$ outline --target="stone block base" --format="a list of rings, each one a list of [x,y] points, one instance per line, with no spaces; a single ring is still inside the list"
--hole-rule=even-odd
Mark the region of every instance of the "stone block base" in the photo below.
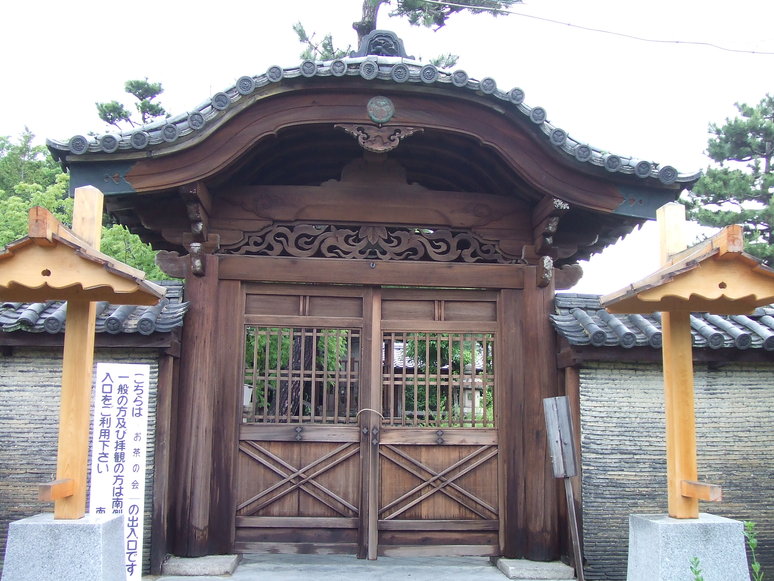
[[[239,562],[239,555],[212,555],[194,558],[170,557],[162,566],[162,574],[173,576],[200,576],[205,575],[214,576],[229,575],[233,573]]]
[[[707,514],[700,514],[699,519],[676,519],[663,515],[630,515],[628,572],[627,581],[684,581],[692,578],[690,571],[691,560],[695,557],[699,559],[704,581],[750,581],[742,522]]]
[[[521,559],[511,559],[499,558],[497,561],[497,566],[501,572],[510,579],[521,581],[562,581],[575,579],[574,569],[560,562],[540,562]]]
[[[2,581],[113,581],[125,579],[123,524],[123,515],[88,515],[78,520],[55,520],[50,512],[12,522],[9,526]]]

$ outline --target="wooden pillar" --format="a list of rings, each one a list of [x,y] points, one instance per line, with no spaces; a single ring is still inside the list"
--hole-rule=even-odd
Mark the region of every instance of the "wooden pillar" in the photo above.
[[[523,305],[524,333],[522,347],[524,354],[524,395],[523,432],[525,483],[526,538],[525,557],[532,560],[544,561],[559,558],[559,514],[558,507],[561,482],[553,477],[547,442],[542,399],[558,395],[558,373],[556,363],[555,335],[548,316],[553,303],[554,292],[552,284],[542,287],[537,286],[537,268],[528,268],[525,277]]]
[[[151,574],[160,574],[162,566],[168,552],[169,506],[172,476],[171,461],[171,452],[173,436],[172,413],[173,407],[173,396],[176,386],[175,376],[176,358],[170,354],[162,354],[159,361],[156,403],[156,419],[154,461],[153,504],[151,546],[150,554],[151,566]]]
[[[662,345],[665,404],[667,462],[668,512],[672,518],[699,518],[698,499],[683,496],[681,491],[682,481],[695,482],[698,477],[696,443],[692,350],[692,341],[690,323],[690,312],[686,311],[662,312],[663,347]],[[669,256],[686,248],[684,207],[679,204],[667,204],[658,210],[657,215],[660,231],[662,265],[666,263]]]
[[[77,519],[85,516],[91,397],[95,332],[95,304],[86,300],[69,300],[67,306],[67,328],[65,333],[64,344],[56,481],[72,481],[72,495],[55,498],[54,513],[56,519]],[[76,189],[75,194],[72,231],[89,245],[98,249],[100,244],[103,195],[98,189],[89,186]]]
[[[498,306],[498,349],[496,357],[498,384],[497,416],[500,446],[501,550],[505,557],[538,560],[553,560],[559,555],[559,486],[553,477],[546,439],[542,398],[557,395],[558,389],[554,335],[548,316],[553,300],[553,284],[540,288],[537,283],[537,267],[525,267],[524,290],[501,290]]]
[[[524,556],[527,534],[525,523],[525,469],[522,427],[525,384],[523,370],[524,364],[523,345],[527,339],[524,333],[522,291],[505,289],[500,292],[498,303],[498,332],[496,338],[495,362],[497,369],[496,402],[496,424],[498,428],[498,456],[500,511],[500,553],[507,558],[520,558]]]
[[[361,376],[359,426],[361,433],[361,495],[366,501],[361,503],[358,558],[376,559],[378,550],[379,464],[379,444],[381,428],[382,337],[381,330],[381,289],[373,288],[366,291],[364,295],[364,324],[361,351],[361,368],[370,372]]]
[[[214,404],[212,473],[211,473],[210,550],[214,553],[223,554],[232,551],[235,528],[235,475],[240,423],[242,415],[242,368],[244,364],[244,296],[240,280],[220,281],[218,288],[218,316],[215,333],[218,338],[213,381],[215,395]]]
[[[210,495],[212,468],[214,406],[216,383],[213,372],[219,352],[216,324],[218,310],[228,305],[218,305],[218,259],[210,254],[202,257],[206,263],[205,276],[188,276],[186,280],[186,299],[190,302],[182,337],[180,368],[180,380],[178,392],[175,479],[173,539],[171,545],[172,552],[178,556],[195,557],[210,554]]]

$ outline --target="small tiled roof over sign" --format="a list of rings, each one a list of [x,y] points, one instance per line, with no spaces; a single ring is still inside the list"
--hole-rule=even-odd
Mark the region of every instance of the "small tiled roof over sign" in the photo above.
[[[599,295],[564,293],[555,296],[555,312],[549,317],[558,334],[574,346],[613,347],[648,347],[660,350],[662,342],[660,313],[619,315],[613,315],[601,308]],[[723,316],[704,313],[693,313],[690,317],[693,347],[715,349],[728,348],[740,350],[755,349],[774,351],[774,306],[759,307],[750,315],[737,315]]]
[[[189,304],[183,301],[183,285],[175,281],[163,281],[156,284],[166,287],[166,296],[154,306],[113,305],[106,302],[97,302],[96,332],[111,334],[133,334],[150,335],[154,333],[169,333],[174,329],[183,325],[183,319]],[[4,332],[23,331],[33,333],[41,333],[56,334],[64,332],[66,324],[66,301],[49,301],[36,303],[0,302],[0,330]]]

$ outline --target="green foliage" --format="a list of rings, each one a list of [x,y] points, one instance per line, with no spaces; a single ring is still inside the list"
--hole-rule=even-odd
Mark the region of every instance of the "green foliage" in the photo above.
[[[297,35],[300,43],[307,46],[300,55],[303,60],[326,61],[341,58],[347,55],[350,50],[350,46],[345,50],[335,48],[333,44],[332,34],[326,34],[321,42],[316,42],[314,32],[310,37],[300,21],[293,25],[293,30]]]
[[[698,557],[693,557],[690,561],[690,570],[693,577],[692,581],[705,581],[700,566],[700,561]]]
[[[62,223],[69,227],[72,223],[73,200],[69,194],[69,178],[49,156],[45,155],[46,148],[31,145],[34,134],[26,130],[17,143],[8,138],[0,138],[0,247],[28,235],[28,212],[31,207],[38,206],[46,208]],[[169,279],[155,264],[155,251],[120,225],[103,226],[101,251],[129,265],[144,271],[150,279]]]
[[[138,236],[131,233],[122,225],[114,224],[108,227],[103,227],[100,250],[104,253],[122,262],[145,272],[147,277],[154,280],[170,279],[155,263],[155,257],[156,253],[149,245],[142,242]]]
[[[353,23],[353,28],[358,33],[358,43],[377,27],[378,13],[382,5],[395,6],[389,15],[407,18],[412,25],[440,28],[444,26],[451,15],[465,11],[475,14],[488,13],[494,16],[505,14],[508,7],[521,2],[521,0],[459,0],[453,3],[437,3],[420,0],[363,0],[361,20]],[[335,48],[330,34],[325,35],[320,43],[315,41],[315,34],[308,35],[303,25],[299,22],[292,26],[299,40],[305,47],[300,56],[304,59],[325,61],[344,57],[350,52],[350,48],[343,50]],[[459,56],[448,53],[430,59],[430,63],[441,69],[455,67]]]
[[[430,63],[440,69],[449,69],[455,66],[459,60],[459,56],[451,53],[446,53],[430,59]]]
[[[440,28],[445,25],[450,16],[464,11],[468,11],[474,14],[487,13],[495,16],[505,14],[504,10],[516,3],[520,4],[521,0],[458,0],[452,3],[433,3],[420,0],[396,0],[395,9],[390,12],[390,16],[406,17],[412,25]]]
[[[764,574],[761,569],[761,564],[757,561],[756,550],[758,546],[756,523],[751,521],[744,521],[744,534],[750,553],[750,566],[752,573],[752,581],[763,581],[764,577]]]
[[[122,104],[115,100],[103,103],[95,103],[99,118],[106,123],[115,127],[121,131],[126,125],[133,127],[137,125],[145,125],[160,117],[168,116],[165,110],[159,103],[153,101],[163,92],[162,84],[158,82],[149,82],[147,77],[143,80],[127,80],[124,87],[125,92],[136,98],[135,107],[140,117],[139,122],[135,122],[129,110]]]
[[[690,570],[693,576],[693,581],[705,581],[700,566],[700,561],[698,557],[693,557],[690,562]]]
[[[770,264],[774,264],[774,171],[771,164],[774,153],[774,97],[767,95],[756,107],[738,103],[739,118],[727,119],[724,125],[710,125],[711,137],[708,142],[707,154],[719,166],[710,168],[691,190],[687,202],[689,217],[704,225],[718,227],[741,223],[744,227],[746,251]]]
[[[73,201],[68,195],[69,178],[66,174],[58,173],[54,183],[46,187],[40,184],[20,183],[13,187],[12,195],[0,197],[0,204],[2,208],[0,215],[0,245],[3,246],[26,235],[28,231],[28,213],[30,208],[34,206],[40,206],[49,210],[57,219],[68,225],[72,222]]]
[[[283,387],[287,390],[288,374],[283,371],[304,369],[307,374],[313,370],[326,372],[317,377],[318,381],[322,380],[323,384],[317,384],[316,397],[321,398],[324,390],[333,395],[336,391],[335,371],[344,371],[351,346],[351,331],[344,329],[308,329],[247,327],[245,331],[245,383],[253,387],[253,403],[256,409],[274,407],[279,403],[275,400]],[[299,392],[303,391],[305,405],[310,405],[311,388],[299,385]],[[303,383],[308,383],[308,376]]]
[[[104,103],[95,103],[99,118],[109,125],[113,126],[120,130],[122,129],[122,124],[134,125],[131,119],[131,114],[122,104],[115,100]]]
[[[34,146],[33,143],[35,135],[26,127],[24,132],[15,141],[8,137],[0,137],[0,201],[5,196],[13,195],[14,187],[20,183],[35,183],[45,187],[55,184],[56,176],[62,172],[57,163],[53,160],[44,146]]]
[[[430,415],[423,425],[458,425],[467,421],[476,426],[483,418],[464,417],[460,405],[460,385],[473,375],[474,370],[480,362],[485,368],[475,372],[494,375],[493,340],[483,340],[483,336],[474,334],[410,333],[400,335],[404,357],[403,366],[408,367],[413,364],[416,372],[414,376],[415,389],[406,389],[403,396],[406,411],[426,409]],[[482,415],[486,407],[486,422],[490,424],[494,418],[494,406],[492,389],[482,389],[484,398],[476,412]]]

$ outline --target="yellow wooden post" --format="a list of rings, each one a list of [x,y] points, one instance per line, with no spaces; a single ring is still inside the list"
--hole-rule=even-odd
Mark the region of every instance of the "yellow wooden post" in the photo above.
[[[54,519],[77,519],[84,516],[86,509],[86,499],[88,455],[93,359],[95,332],[95,303],[85,300],[72,299],[67,302],[67,322],[64,343],[57,466],[57,481],[73,480],[72,495],[55,498]],[[98,249],[100,245],[103,195],[97,188],[89,187],[76,188],[72,231],[87,244]]]
[[[690,323],[690,311],[662,312],[663,347],[662,345],[665,405],[668,502],[668,514],[674,518],[699,518],[698,498],[684,496],[682,482],[698,480],[692,353],[692,341]],[[662,264],[666,264],[669,256],[687,248],[685,233],[685,211],[682,205],[674,203],[663,206],[657,212],[660,233]]]

